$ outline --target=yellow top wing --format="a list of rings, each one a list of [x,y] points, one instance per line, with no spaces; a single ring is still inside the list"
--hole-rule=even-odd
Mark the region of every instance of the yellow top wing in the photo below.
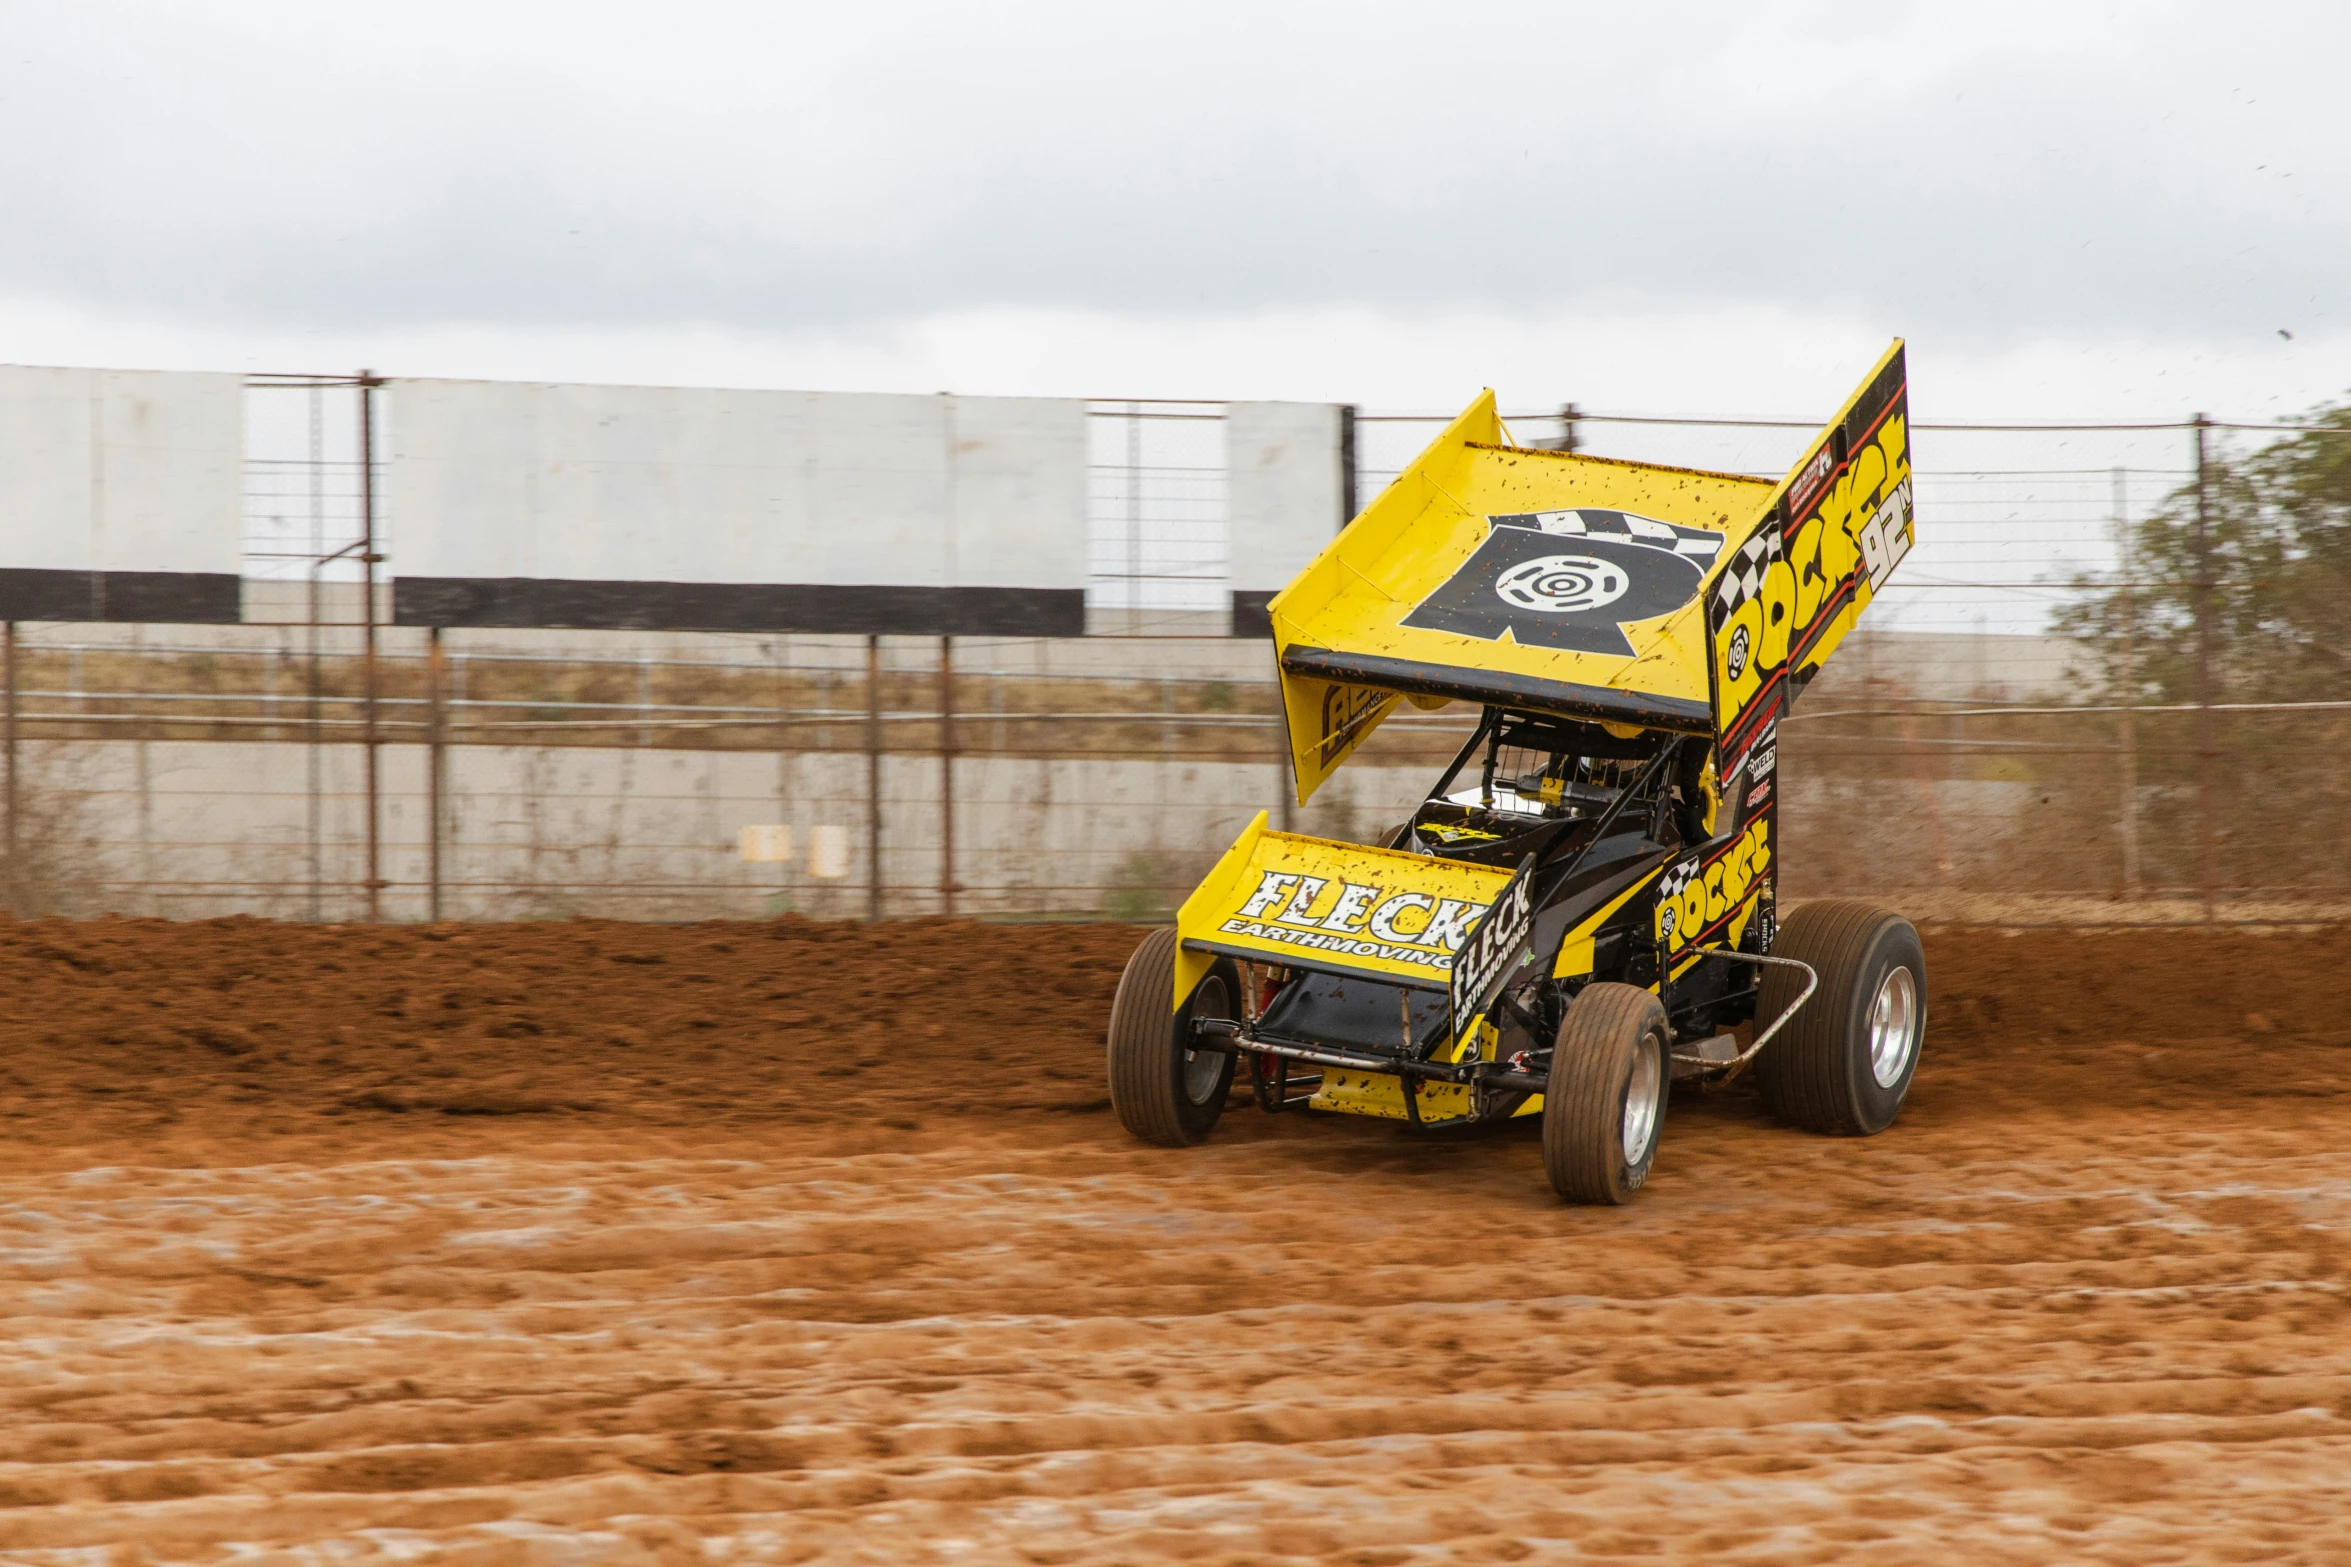
[[[1402,698],[1463,699],[1703,735],[1714,727],[1700,589],[1726,552],[1751,529],[1774,489],[1767,480],[1504,446],[1490,391],[1475,402],[1270,604],[1300,801],[1306,800]]]
[[[1298,797],[1303,803],[1404,699],[1435,705],[1457,699],[1710,737],[1752,720],[1766,679],[1825,658],[1900,553],[1882,541],[1873,558],[1861,530],[1873,516],[1881,534],[1898,484],[1901,550],[1910,538],[1902,346],[1898,341],[1783,481],[1505,446],[1491,391],[1481,395],[1270,604]],[[1840,574],[1827,586],[1794,577],[1804,563]],[[1732,617],[1764,621],[1734,647]],[[1813,618],[1797,628],[1789,615],[1808,596]]]

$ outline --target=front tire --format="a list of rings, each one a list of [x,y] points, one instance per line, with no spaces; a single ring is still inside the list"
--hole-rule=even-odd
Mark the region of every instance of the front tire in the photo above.
[[[1900,1111],[1916,1069],[1926,1025],[1927,989],[1923,948],[1913,924],[1901,916],[1853,899],[1801,904],[1778,926],[1771,953],[1811,964],[1819,976],[1819,988],[1793,1020],[1756,1058],[1757,1081],[1766,1107],[1776,1117],[1814,1133],[1851,1136],[1872,1135],[1889,1127]],[[1802,980],[1786,968],[1767,967],[1758,991],[1758,1027],[1779,1016],[1802,990]]]
[[[1572,1203],[1626,1204],[1644,1182],[1653,1163],[1668,1093],[1671,1028],[1657,996],[1629,985],[1598,981],[1585,987],[1571,1005],[1556,1038],[1543,1112],[1543,1153],[1546,1172],[1557,1194]]]
[[[1107,1069],[1112,1106],[1122,1125],[1135,1137],[1161,1146],[1181,1147],[1202,1141],[1220,1118],[1234,1072],[1233,1054],[1182,1048],[1195,1018],[1241,1018],[1239,973],[1230,960],[1219,959],[1180,1009],[1171,1007],[1178,938],[1175,929],[1159,929],[1148,934],[1126,966],[1113,1001],[1107,1035]]]

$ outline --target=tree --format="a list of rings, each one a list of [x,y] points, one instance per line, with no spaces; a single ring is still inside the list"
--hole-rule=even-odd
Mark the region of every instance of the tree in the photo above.
[[[2058,616],[2058,630],[2093,646],[2115,686],[2124,678],[2126,646],[2136,700],[2148,703],[2189,703],[2196,699],[2198,581],[2209,574],[2211,624],[2210,699],[2216,702],[2351,700],[2351,434],[2297,432],[2248,454],[2207,458],[2204,559],[2199,560],[2196,487],[2191,480],[2134,528],[2125,582],[2101,586]],[[2351,431],[2351,403],[2317,408],[2301,423]]]

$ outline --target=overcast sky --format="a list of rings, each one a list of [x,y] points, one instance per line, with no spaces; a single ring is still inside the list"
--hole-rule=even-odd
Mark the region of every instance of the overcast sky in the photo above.
[[[2351,116],[2340,76],[2351,55],[2351,8],[2337,4],[1397,5],[585,5],[0,3],[0,360],[245,369],[379,368],[397,373],[1103,395],[1331,397],[1404,407],[1452,407],[1484,383],[1529,407],[1567,399],[1632,411],[1810,412],[1842,391],[1890,335],[1907,335],[1922,415],[2283,415],[2351,385]]]

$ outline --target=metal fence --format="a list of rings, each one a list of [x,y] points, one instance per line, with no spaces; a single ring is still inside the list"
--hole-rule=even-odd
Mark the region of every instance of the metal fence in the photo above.
[[[1406,812],[1472,720],[1460,711],[1400,714],[1306,811],[1290,811],[1269,651],[1263,642],[1167,633],[1221,610],[1229,550],[1221,404],[1094,404],[1092,604],[1114,614],[1082,642],[390,629],[364,579],[398,563],[398,520],[370,504],[361,377],[315,377],[256,384],[248,481],[248,621],[236,628],[15,625],[6,639],[5,903],[19,912],[259,913],[322,920],[618,915],[1158,915],[1256,811],[1331,836],[1370,838]],[[2220,670],[2155,700],[2132,663],[2155,651],[2063,615],[2165,586],[2131,552],[2154,508],[2190,517],[2213,471],[2280,437],[2277,427],[2189,425],[1916,426],[1918,548],[1783,729],[1783,868],[1789,891],[1895,894],[1923,914],[1996,919],[2333,919],[2351,898],[2351,804],[2332,759],[2351,705],[2326,681],[2244,700]],[[1803,422],[1669,420],[1562,409],[1510,419],[1519,440],[1776,477],[1812,429]],[[1443,421],[1369,410],[1347,421],[1359,495],[1369,498]],[[2206,607],[2234,566],[2217,555],[2198,568],[2196,604]]]
[[[14,830],[6,897],[22,911],[270,914],[338,920],[612,913],[668,918],[797,910],[825,916],[1150,914],[1260,809],[1346,836],[1394,821],[1418,776],[1458,744],[1446,715],[1402,720],[1364,765],[1306,814],[1281,809],[1286,760],[1265,645],[1222,638],[1028,642],[983,639],[674,637],[379,630],[372,682],[350,625],[226,629],[196,641],[89,641],[89,627],[17,626],[6,663]]]

